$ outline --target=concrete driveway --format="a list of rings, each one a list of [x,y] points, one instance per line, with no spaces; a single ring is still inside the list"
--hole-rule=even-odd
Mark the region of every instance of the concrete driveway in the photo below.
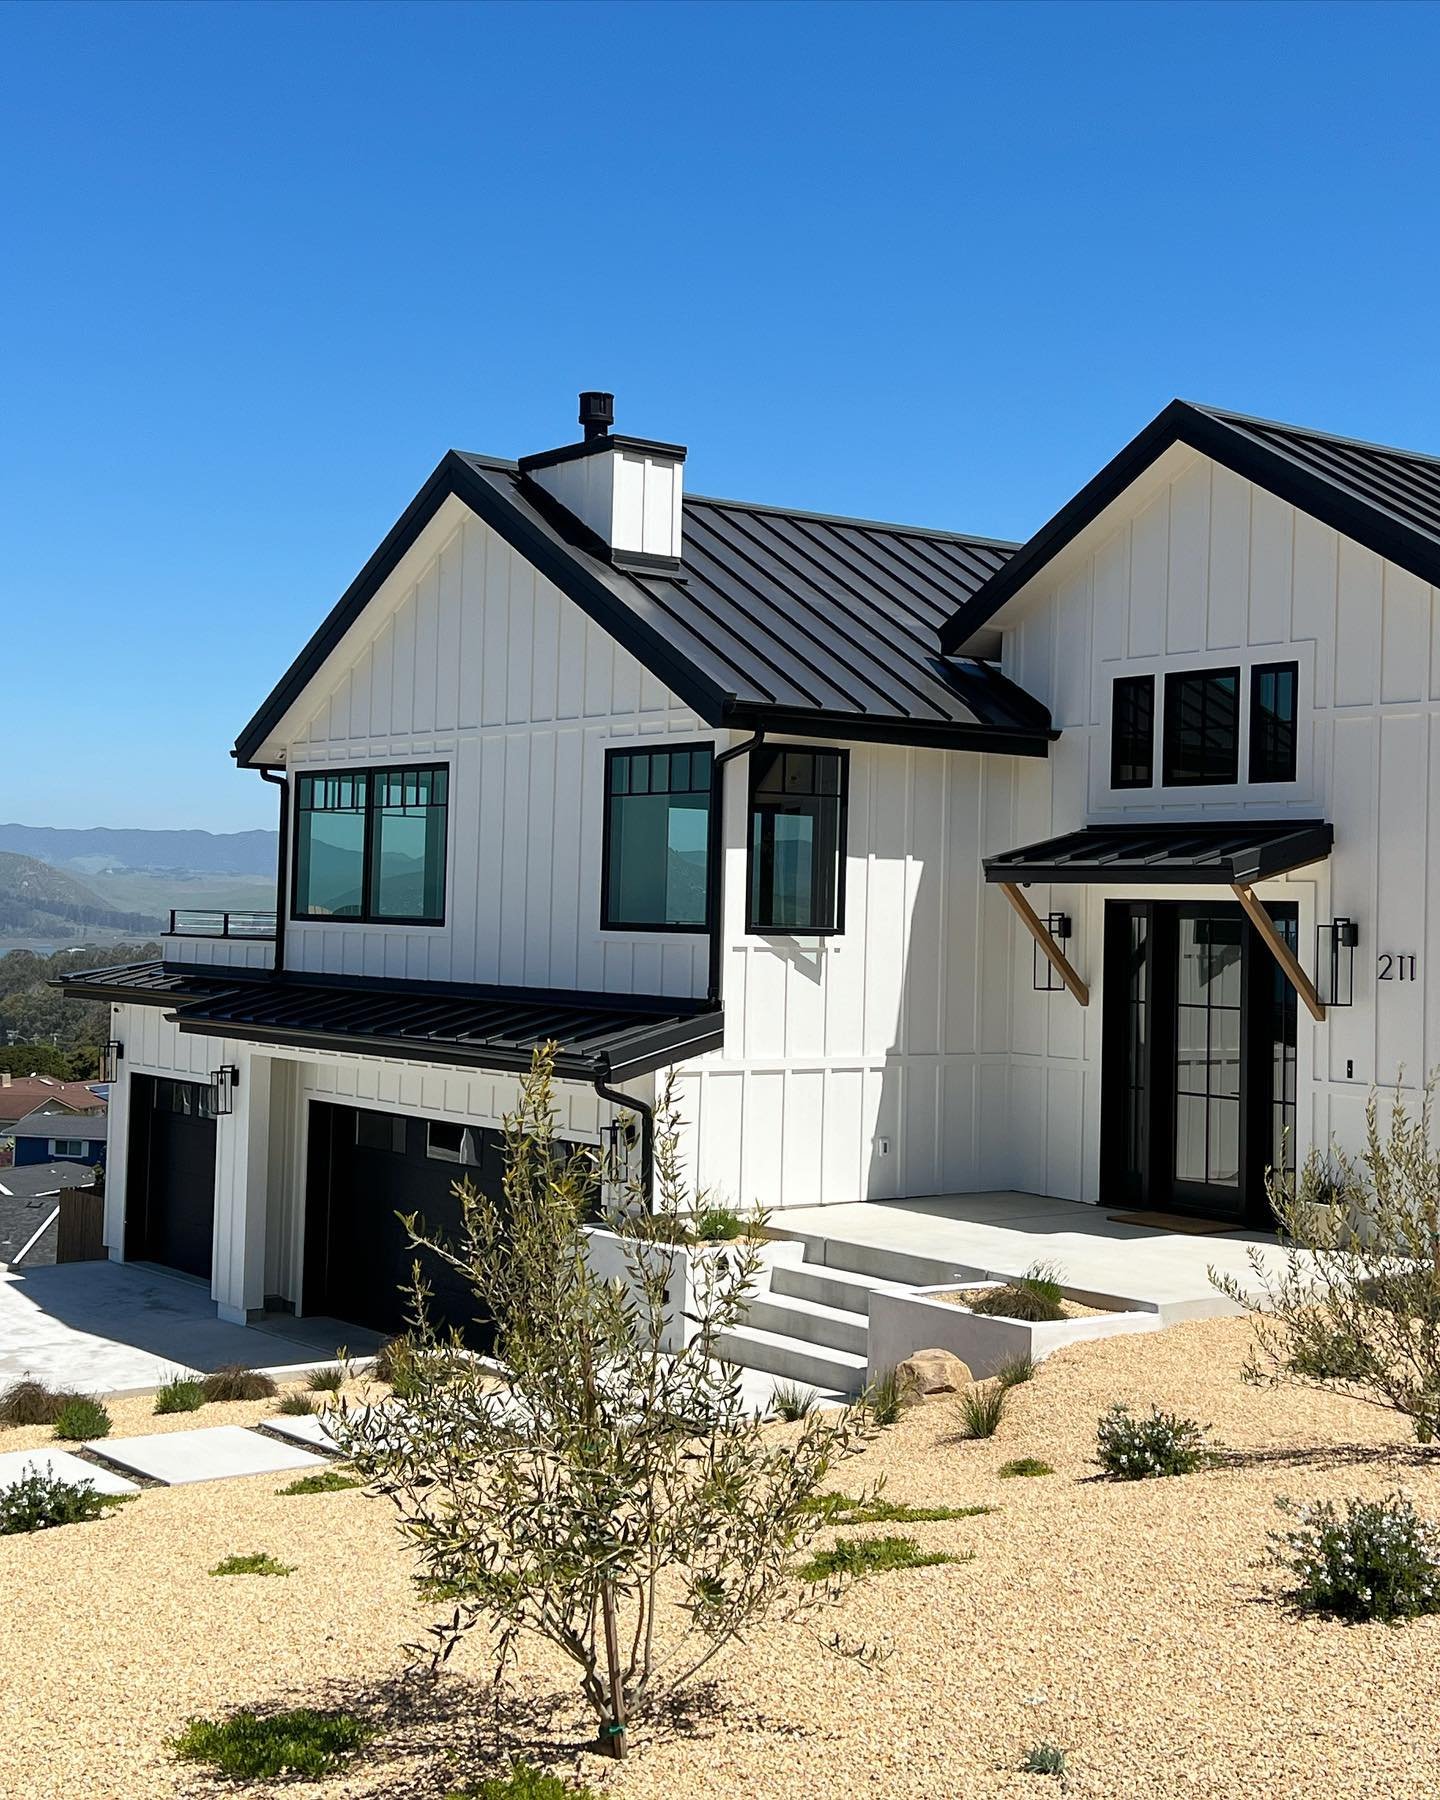
[[[330,1319],[280,1316],[244,1328],[219,1321],[207,1285],[148,1266],[94,1261],[0,1272],[0,1389],[27,1375],[69,1390],[108,1394],[154,1389],[178,1373],[206,1372],[227,1364],[273,1369],[332,1361],[342,1346],[357,1356],[370,1353],[381,1341],[376,1333]]]

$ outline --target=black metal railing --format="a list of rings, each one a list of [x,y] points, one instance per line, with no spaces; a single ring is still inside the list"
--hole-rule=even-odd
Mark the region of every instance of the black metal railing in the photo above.
[[[240,910],[228,911],[193,909],[170,909],[167,934],[217,938],[274,940],[277,914],[272,910]]]

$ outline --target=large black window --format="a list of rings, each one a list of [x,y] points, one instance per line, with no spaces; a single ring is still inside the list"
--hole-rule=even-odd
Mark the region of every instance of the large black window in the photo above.
[[[1153,782],[1154,710],[1154,676],[1145,675],[1116,679],[1113,690],[1111,784],[1113,788],[1148,788]]]
[[[296,782],[294,917],[301,918],[333,917],[368,922],[436,924],[443,923],[448,802],[448,771],[443,767],[407,767],[299,775]]]
[[[710,745],[690,745],[651,750],[614,750],[607,752],[602,926],[607,929],[702,931],[707,927],[708,863],[713,755]]]
[[[762,747],[751,753],[750,828],[747,932],[829,934],[843,930],[844,835],[848,754],[839,750]]]
[[[1239,668],[1222,668],[1166,675],[1163,759],[1163,781],[1168,786],[1233,784],[1238,780]]]
[[[1254,666],[1251,676],[1249,779],[1253,782],[1289,782],[1296,778],[1296,726],[1298,665],[1294,662]]]

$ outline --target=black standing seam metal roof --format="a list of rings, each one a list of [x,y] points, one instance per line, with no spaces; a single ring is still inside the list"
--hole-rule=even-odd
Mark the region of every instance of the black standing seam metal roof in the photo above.
[[[999,569],[944,626],[941,639],[948,653],[961,653],[1013,594],[1031,580],[1170,446],[1181,441],[1428,582],[1440,585],[1440,459],[1183,401],[1175,400]]]
[[[494,987],[446,988],[416,983],[315,980],[257,974],[237,979],[234,971],[190,971],[153,963],[87,971],[53,983],[72,996],[175,1006],[171,1016],[183,1032],[447,1063],[506,1072],[527,1070],[536,1046],[557,1042],[556,1074],[589,1082],[624,1080],[723,1046],[723,1014],[717,1007],[670,998],[558,990],[520,990]]]
[[[512,462],[450,451],[236,742],[241,765],[255,763],[267,740],[444,500],[454,493],[711,725],[727,725],[1042,755],[1055,735],[1047,710],[991,667],[941,655],[940,628],[1004,563],[1013,545],[958,534],[690,496],[684,500],[684,553],[679,572],[619,567],[594,535]]]
[[[1270,821],[1242,819],[1223,822],[1129,823],[1087,827],[983,860],[987,882],[1139,885],[1195,883],[1241,885],[1268,879],[1328,857],[1333,843],[1333,828],[1326,821],[1295,818]]]

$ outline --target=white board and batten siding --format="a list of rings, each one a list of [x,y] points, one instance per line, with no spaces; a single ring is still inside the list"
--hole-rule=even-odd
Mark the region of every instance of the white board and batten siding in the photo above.
[[[168,963],[181,963],[198,967],[243,968],[255,970],[271,970],[274,966],[274,942],[266,939],[207,937],[185,933],[171,934],[165,933],[160,939],[163,960]]]
[[[1430,824],[1440,802],[1440,602],[1426,583],[1201,455],[1176,446],[1010,602],[1003,652],[1004,672],[1049,706],[1062,734],[1046,763],[1017,764],[1019,844],[1117,818],[1318,817],[1333,822],[1336,843],[1330,860],[1258,889],[1262,899],[1298,901],[1300,960],[1313,974],[1317,923],[1348,915],[1359,923],[1353,1007],[1333,1009],[1319,1026],[1300,1008],[1297,1146],[1357,1141],[1369,1087],[1393,1085],[1402,1066],[1408,1085],[1440,1063],[1440,831]],[[1028,895],[1038,911],[1064,910],[1076,920],[1070,958],[1092,986],[1091,1005],[1082,1012],[1067,996],[1032,993],[1030,941],[1009,923],[1014,1033],[1008,1137],[1013,1147],[1012,1186],[1091,1200],[1098,1196],[1103,902],[1141,890],[1036,887]],[[1235,787],[1161,787],[1158,736],[1155,786],[1118,792],[1110,788],[1111,687],[1116,676],[1154,672],[1159,721],[1165,673],[1211,665],[1241,667],[1241,780]],[[1297,781],[1253,786],[1246,775],[1250,668],[1292,659],[1299,668]],[[1414,957],[1414,979],[1380,980],[1385,955]],[[1166,889],[1169,898],[1216,897],[1216,889]]]
[[[286,965],[307,972],[689,996],[704,994],[708,958],[704,935],[601,932],[600,907],[604,750],[612,745],[715,741],[716,735],[489,527],[452,500],[426,534],[431,553],[398,569],[342,646],[349,660],[286,746],[289,773],[414,762],[447,764],[450,772],[445,924],[433,928],[293,920],[287,926]]]

